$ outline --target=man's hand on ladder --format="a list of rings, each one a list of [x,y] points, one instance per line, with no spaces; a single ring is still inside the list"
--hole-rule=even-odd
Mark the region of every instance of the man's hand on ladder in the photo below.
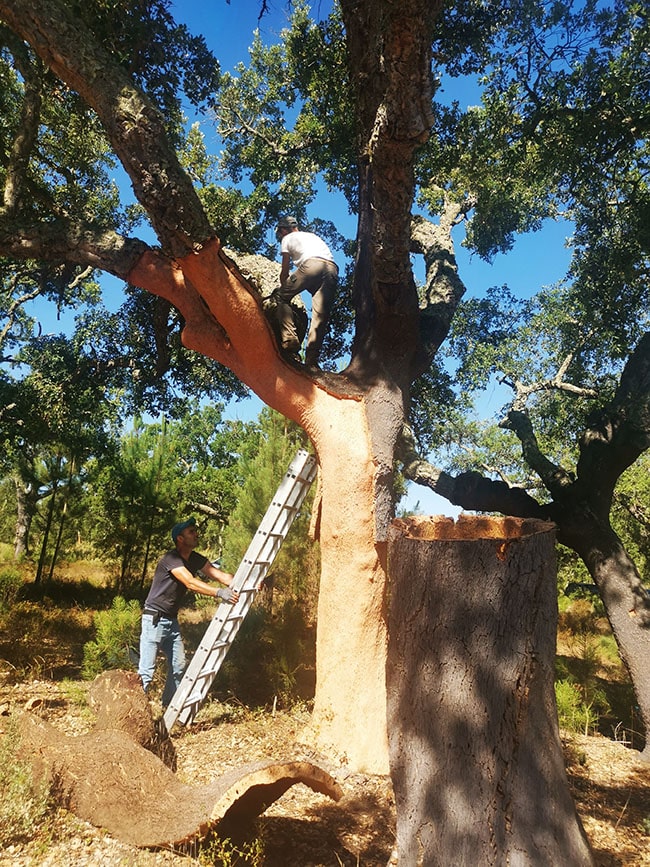
[[[219,588],[216,593],[216,597],[222,601],[232,604],[236,603],[239,599],[239,592],[229,587],[225,587],[223,588]]]

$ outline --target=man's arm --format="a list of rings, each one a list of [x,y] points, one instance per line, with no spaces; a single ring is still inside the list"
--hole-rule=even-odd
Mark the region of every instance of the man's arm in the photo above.
[[[211,597],[221,596],[218,588],[203,581],[195,576],[183,565],[174,569],[170,570],[172,575],[190,590],[197,593]],[[227,586],[232,582],[233,576],[228,573],[223,572],[210,564],[206,563],[202,570],[209,577],[214,577]],[[231,601],[236,602],[240,594],[236,591],[229,591],[234,595]],[[218,574],[212,575],[213,572]]]
[[[291,258],[289,253],[282,253],[282,259],[280,277],[280,284],[283,289],[289,276],[290,268]]]
[[[231,586],[235,576],[218,568],[208,561],[200,570],[208,577],[214,580],[218,581],[226,586]]]

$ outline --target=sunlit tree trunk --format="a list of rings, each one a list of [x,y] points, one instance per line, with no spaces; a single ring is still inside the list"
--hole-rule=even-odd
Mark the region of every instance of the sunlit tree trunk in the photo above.
[[[39,557],[36,574],[34,580],[34,584],[40,584],[42,579],[47,553],[47,549],[49,541],[49,536],[53,520],[58,484],[55,478],[53,481],[48,504]]]
[[[574,547],[583,559],[599,591],[623,661],[629,672],[633,684],[645,735],[645,746],[641,756],[650,763],[650,745],[648,735],[650,719],[650,668],[647,663],[650,658],[650,596],[633,562],[621,541],[611,527],[608,520],[595,524],[592,513],[589,517],[589,524],[574,541]]]
[[[375,511],[375,468],[363,402],[342,400],[319,394],[315,409],[325,423],[316,425],[310,432],[317,449],[321,467],[322,493],[319,535],[321,550],[321,578],[318,606],[317,635],[317,671],[313,726],[316,742],[323,751],[333,752],[357,769],[386,774],[388,768],[387,753],[385,667],[387,636],[385,609],[385,543],[376,541]]]
[[[59,522],[56,541],[52,555],[48,577],[48,581],[52,580],[55,567],[57,561],[67,515],[69,499],[71,492],[76,463],[74,458],[71,458],[69,466],[69,470],[67,484],[64,493],[64,497]]]
[[[35,504],[35,500],[33,487],[26,484],[17,474],[14,478],[16,497],[17,512],[16,523],[16,527],[14,541],[14,560],[19,560],[24,556],[29,554],[29,535]]]

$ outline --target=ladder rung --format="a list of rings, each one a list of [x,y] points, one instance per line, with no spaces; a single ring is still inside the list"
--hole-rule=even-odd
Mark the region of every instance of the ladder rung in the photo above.
[[[215,650],[220,648],[229,646],[231,642],[221,640],[223,641],[218,641],[211,645],[201,645],[197,650],[199,650],[207,652],[211,652]]]
[[[197,682],[204,681],[215,676],[218,673],[220,665],[216,667],[211,669],[204,668],[201,672],[197,677]],[[187,698],[186,702],[190,700]]]

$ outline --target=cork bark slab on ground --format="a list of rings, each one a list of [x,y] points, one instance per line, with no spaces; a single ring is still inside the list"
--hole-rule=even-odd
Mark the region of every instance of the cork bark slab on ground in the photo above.
[[[88,734],[71,737],[28,711],[20,714],[21,754],[31,760],[36,778],[49,780],[60,803],[80,817],[105,830],[122,842],[141,847],[177,847],[224,823],[230,829],[247,825],[292,786],[301,783],[338,801],[343,791],[333,778],[319,767],[304,761],[262,762],[236,769],[208,784],[195,786],[182,783],[159,755],[159,744],[151,743],[151,731],[145,719],[150,712],[148,703],[139,701],[143,691],[130,674],[122,672],[105,673],[93,689],[94,703],[99,712],[96,728]]]
[[[58,798],[71,811],[126,843],[142,847],[174,847],[190,841],[225,820],[231,825],[249,823],[294,784],[301,783],[336,800],[342,797],[342,789],[331,776],[313,764],[302,761],[282,761],[258,764],[237,769],[207,785],[191,786],[180,782],[173,772],[156,756],[117,731],[100,731],[76,737],[68,737],[41,719],[29,713],[22,713],[20,720],[22,754],[31,757],[36,775],[53,780]]]

